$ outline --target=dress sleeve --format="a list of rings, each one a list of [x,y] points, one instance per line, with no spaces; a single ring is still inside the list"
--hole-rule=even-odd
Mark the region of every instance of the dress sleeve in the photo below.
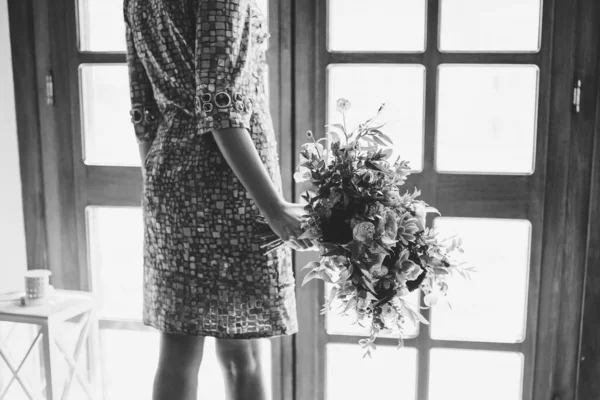
[[[236,127],[249,129],[254,100],[252,65],[251,8],[248,0],[197,0],[196,31],[196,89],[195,106],[199,124],[199,133],[206,133],[216,129]]]
[[[131,105],[132,107],[130,111],[131,121],[134,125],[135,133],[139,143],[144,142],[151,141],[155,139],[159,123],[159,111],[155,100],[152,86],[135,44],[134,37],[134,31],[125,17],[126,31],[127,53],[127,60],[129,76]]]

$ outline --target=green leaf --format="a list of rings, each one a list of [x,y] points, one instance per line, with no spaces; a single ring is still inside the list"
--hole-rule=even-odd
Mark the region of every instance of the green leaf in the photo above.
[[[334,283],[332,279],[329,274],[328,274],[326,269],[321,269],[318,273],[321,279],[326,282],[333,284]]]
[[[356,297],[353,297],[347,302],[345,307],[343,313],[345,313],[352,309],[356,307],[357,303]]]
[[[333,142],[340,142],[340,136],[334,131],[330,131],[325,134],[328,136],[330,136]]]
[[[449,274],[448,270],[444,268],[434,267],[433,270],[436,275],[447,275]]]
[[[338,255],[344,255],[348,252],[345,249],[341,248],[336,248],[334,249],[329,251],[323,254],[321,254],[321,257],[328,257]]]
[[[376,292],[372,284],[368,278],[363,278],[363,282],[366,287],[374,293],[376,293]]]
[[[382,243],[384,243],[386,245],[393,245],[397,243],[397,241],[392,239],[385,235],[384,234],[381,238]]]
[[[361,139],[369,143],[374,144],[375,144],[375,142],[372,138],[368,137],[364,136],[366,137],[362,137]]]
[[[373,140],[378,144],[382,146],[386,147],[389,145],[387,144],[377,136],[373,136]]]
[[[311,270],[305,277],[303,280],[302,285],[303,286],[307,283],[312,280],[320,277],[318,272],[315,270]]]
[[[342,132],[345,133],[345,130],[343,125],[338,123],[337,124],[329,125],[325,126],[328,127],[332,127],[338,129]]]
[[[320,262],[314,261],[307,263],[306,265],[302,267],[301,271],[307,269],[312,269],[317,268],[320,266]]]
[[[381,153],[384,157],[382,158],[387,159],[392,155],[393,152],[393,149],[389,148],[387,149],[383,149],[381,152]]]
[[[379,136],[383,139],[390,143],[390,144],[394,144],[393,143],[392,139],[388,136],[379,131],[377,132],[379,132]]]
[[[298,239],[313,239],[318,238],[318,234],[314,228],[312,228],[307,230],[304,233],[298,237]]]

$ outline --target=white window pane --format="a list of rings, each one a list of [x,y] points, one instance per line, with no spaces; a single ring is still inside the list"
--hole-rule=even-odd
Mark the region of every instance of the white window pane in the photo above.
[[[256,0],[256,3],[259,8],[267,20],[268,20],[269,7],[268,6],[269,0]]]
[[[353,130],[361,123],[374,116],[382,103],[386,103],[386,107],[377,121],[386,124],[381,130],[393,139],[395,151],[394,158],[399,155],[404,159],[410,161],[410,165],[413,170],[418,171],[422,170],[423,146],[424,92],[425,68],[421,65],[336,65],[329,66],[328,75],[328,124],[342,123],[342,117],[336,110],[336,100],[341,97],[348,99],[352,103],[352,107],[346,114],[346,121],[348,130]]]
[[[129,111],[131,108],[127,67],[123,65],[81,65],[80,70],[83,142],[84,162],[89,165],[108,165],[139,166],[140,162],[137,144],[133,127],[130,121]]]
[[[100,307],[98,313],[101,318],[141,320],[143,295],[143,223],[141,209],[137,208],[105,207],[87,207],[88,244],[89,258],[92,270],[92,286]]]
[[[158,360],[159,340],[158,334],[153,332],[143,332],[120,330],[102,329],[101,334],[103,382],[105,398],[112,400],[141,399],[150,399],[152,395],[152,385]]]
[[[363,0],[329,0],[328,23],[329,51],[354,51],[383,52],[387,51],[408,52],[421,52],[425,50],[426,0],[370,0],[367,7]]]
[[[79,22],[79,46],[81,51],[108,52],[123,52],[126,50],[125,37],[125,26],[123,8],[123,0],[78,0]]]
[[[103,329],[101,333],[104,377],[104,384],[105,398],[113,400],[150,399],[153,381],[158,361],[159,347],[159,335],[154,332],[143,332]],[[214,338],[206,338],[202,362],[199,375],[198,395],[200,399],[225,400],[224,382],[222,373],[216,358]],[[270,360],[270,347],[266,347],[266,357]],[[269,365],[265,373],[270,377],[271,371]],[[267,387],[272,386],[269,380]]]
[[[519,353],[446,349],[431,349],[430,356],[429,400],[447,400],[451,399],[472,400],[522,400],[523,356]]]
[[[416,400],[417,358],[418,351],[413,348],[406,348],[398,349],[388,346],[378,346],[376,351],[372,352],[372,358],[363,358],[364,351],[359,345],[337,344],[326,344],[326,400],[358,400],[384,398],[408,400]],[[398,392],[401,387],[401,396]]]
[[[520,52],[535,52],[539,50],[542,0],[442,0],[441,5],[441,24],[440,47],[441,51],[464,51],[497,52],[507,51]]]
[[[364,327],[356,323],[356,318],[349,315],[342,315],[343,308],[340,308],[342,302],[338,301],[333,303],[333,309],[326,314],[326,330],[328,334],[335,335],[369,336],[370,320],[366,321]],[[419,331],[419,325],[416,326],[407,321],[402,337],[405,339],[417,337]],[[413,309],[418,309],[420,298],[420,290],[415,290],[408,295],[405,299],[416,307]],[[399,333],[398,329],[394,329],[392,333],[386,334],[380,334],[379,337],[399,338]],[[325,293],[328,294],[331,290],[331,284],[325,283]]]
[[[442,303],[431,309],[431,337],[437,339],[497,342],[521,342],[525,337],[525,329],[529,268],[531,225],[527,220],[458,218],[435,218],[434,227],[439,230],[441,237],[449,237],[456,234],[462,237],[465,257],[478,271],[471,273],[472,279],[468,280],[458,276],[450,279],[448,297],[452,310]]]
[[[441,65],[439,69],[439,81],[436,154],[436,170],[443,172],[509,174],[532,174],[534,165],[538,88],[538,68],[533,65],[479,65]]]
[[[225,389],[223,377],[221,369],[218,364],[215,351],[215,342],[214,338],[205,337],[205,343],[203,357],[199,375],[198,398],[201,399],[222,400],[226,400],[225,395]]]

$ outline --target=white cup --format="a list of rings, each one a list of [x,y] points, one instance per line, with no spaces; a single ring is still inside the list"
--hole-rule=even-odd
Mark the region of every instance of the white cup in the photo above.
[[[40,299],[45,297],[48,292],[49,288],[49,278],[51,274],[51,271],[43,269],[33,269],[25,272],[25,279],[26,295],[28,299]]]

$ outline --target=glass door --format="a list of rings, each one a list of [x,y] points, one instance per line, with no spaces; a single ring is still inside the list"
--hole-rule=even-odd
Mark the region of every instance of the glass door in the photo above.
[[[98,304],[103,387],[105,400],[116,400],[136,398],[150,398],[154,373],[158,358],[158,333],[142,324],[143,275],[142,256],[142,212],[140,207],[142,184],[138,149],[129,114],[130,106],[123,9],[123,0],[64,0],[56,7],[65,13],[51,17],[51,23],[62,39],[64,54],[55,60],[56,68],[67,71],[64,78],[70,90],[70,117],[72,154],[65,154],[73,164],[76,225],[72,234],[77,240],[78,264],[61,266],[64,275],[77,275],[80,289],[93,291]],[[214,341],[209,338],[206,342],[205,352],[200,374],[199,397],[218,400],[225,398],[224,384],[214,351]],[[256,1],[268,16],[267,0]],[[277,56],[277,48],[270,53]]]
[[[395,140],[395,153],[410,161],[413,172],[404,189],[420,188],[422,199],[438,208],[444,215],[428,222],[444,235],[461,234],[468,259],[478,270],[470,281],[452,280],[448,297],[452,309],[443,304],[422,312],[432,325],[420,325],[409,332],[404,348],[397,351],[395,338],[381,338],[372,359],[362,359],[361,332],[336,315],[318,316],[325,290],[311,284],[297,290],[303,323],[315,327],[300,333],[298,346],[315,346],[316,355],[299,355],[298,380],[308,379],[300,374],[312,374],[318,384],[298,389],[299,399],[347,400],[380,397],[408,400],[477,399],[518,400],[531,398],[540,282],[544,158],[539,156],[547,141],[551,14],[539,0],[375,0],[369,1],[329,0],[314,2],[316,65],[306,64],[306,69],[314,68],[316,90],[299,95],[316,98],[315,113],[301,113],[315,128],[339,121],[334,101],[342,96],[353,103],[346,122],[351,126],[373,115],[382,102],[387,104],[380,121],[388,121],[384,132]],[[300,256],[300,267],[308,257]],[[298,128],[308,124],[298,121]]]

